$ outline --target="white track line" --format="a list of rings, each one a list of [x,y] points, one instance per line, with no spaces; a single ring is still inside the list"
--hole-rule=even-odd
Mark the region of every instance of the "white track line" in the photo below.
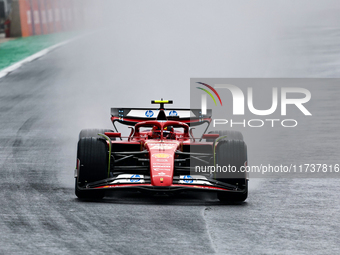
[[[75,39],[72,39],[65,41],[52,46],[47,48],[28,57],[8,67],[4,69],[0,70],[0,79],[4,77],[10,73],[17,69],[26,63],[32,62],[33,61],[45,55],[53,50],[66,44],[74,40]]]

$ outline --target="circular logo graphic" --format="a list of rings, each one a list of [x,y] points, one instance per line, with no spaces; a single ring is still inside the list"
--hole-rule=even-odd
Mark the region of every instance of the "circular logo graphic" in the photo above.
[[[193,178],[189,175],[187,175],[183,177],[184,181],[184,182],[189,183],[193,183]]]
[[[131,182],[138,182],[141,180],[139,179],[133,179],[136,178],[140,178],[140,175],[136,174],[138,175],[132,175],[130,181]]]
[[[177,111],[173,110],[169,112],[169,116],[178,116],[178,115]]]
[[[145,116],[150,118],[151,117],[155,114],[154,113],[152,110],[149,110],[145,112]]]

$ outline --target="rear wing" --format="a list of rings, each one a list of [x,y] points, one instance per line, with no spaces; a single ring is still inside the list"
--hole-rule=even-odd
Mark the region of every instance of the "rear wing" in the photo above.
[[[140,122],[152,120],[156,120],[160,110],[155,108],[111,108],[111,119],[113,123],[117,121],[122,124],[132,126]],[[200,125],[206,123],[210,124],[211,121],[212,111],[211,109],[207,109],[207,115],[201,115],[201,109],[165,109],[164,112],[168,120],[180,121],[189,125],[190,126],[195,126]]]

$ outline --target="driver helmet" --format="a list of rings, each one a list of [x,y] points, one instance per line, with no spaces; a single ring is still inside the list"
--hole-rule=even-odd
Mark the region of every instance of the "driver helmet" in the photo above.
[[[166,126],[163,131],[163,134],[164,138],[171,139],[173,135],[173,126]]]

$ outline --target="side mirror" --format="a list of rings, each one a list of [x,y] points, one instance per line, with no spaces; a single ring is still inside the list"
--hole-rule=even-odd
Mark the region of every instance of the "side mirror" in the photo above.
[[[205,134],[201,137],[204,139],[217,139],[219,136],[219,134]]]
[[[104,134],[109,137],[111,138],[112,137],[121,137],[121,133],[111,132],[105,132]]]

